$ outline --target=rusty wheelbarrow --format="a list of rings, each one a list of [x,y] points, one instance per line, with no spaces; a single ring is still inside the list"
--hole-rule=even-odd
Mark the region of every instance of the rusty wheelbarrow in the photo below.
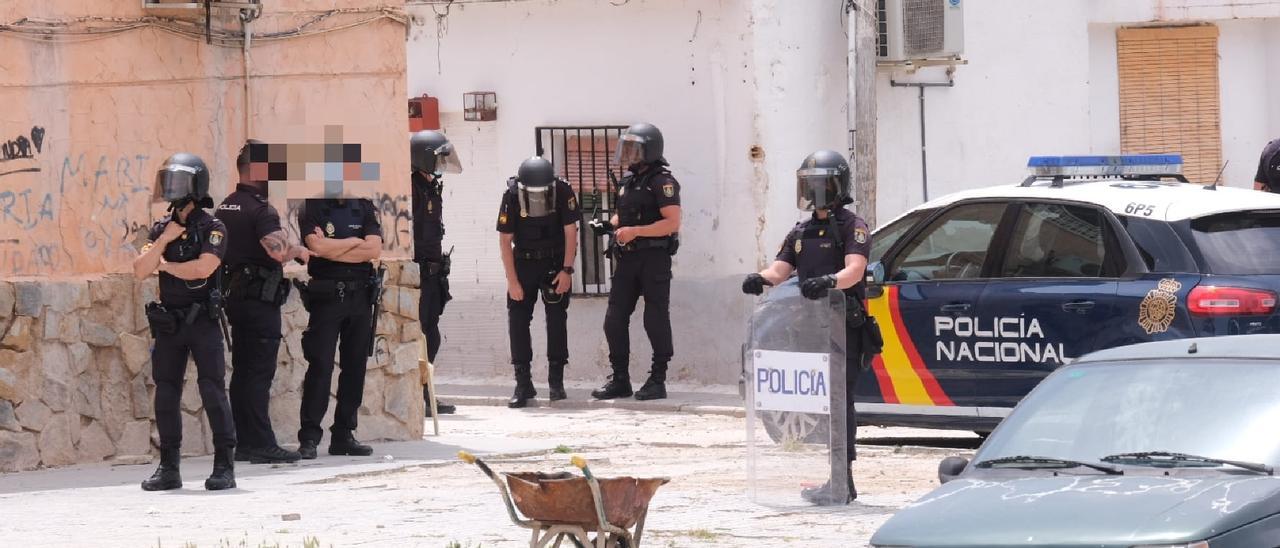
[[[583,472],[583,477],[567,473],[505,473],[506,482],[480,459],[464,451],[458,457],[465,462],[476,465],[498,486],[510,518],[518,526],[531,530],[530,548],[560,547],[566,538],[578,548],[635,548],[639,546],[650,501],[659,487],[669,482],[669,478],[595,478],[583,457],[575,456],[570,461]],[[593,541],[589,533],[597,534]]]

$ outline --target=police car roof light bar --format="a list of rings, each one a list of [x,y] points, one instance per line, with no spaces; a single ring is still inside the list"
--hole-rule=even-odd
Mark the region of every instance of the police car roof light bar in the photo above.
[[[1183,160],[1180,154],[1140,154],[1134,155],[1100,156],[1034,156],[1029,158],[1027,167],[1033,174],[1023,182],[1022,186],[1029,186],[1037,180],[1053,178],[1053,187],[1061,187],[1067,177],[1091,178],[1114,177],[1133,179],[1149,179],[1174,178],[1186,183],[1182,173]]]

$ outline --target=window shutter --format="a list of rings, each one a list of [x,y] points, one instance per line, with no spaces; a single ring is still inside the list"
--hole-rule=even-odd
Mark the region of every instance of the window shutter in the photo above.
[[[1120,28],[1117,32],[1121,149],[1124,154],[1158,153],[1180,153],[1184,159],[1184,174],[1193,182],[1212,182],[1218,174],[1222,162],[1220,104],[1217,39],[1219,31],[1215,25],[1176,27]]]

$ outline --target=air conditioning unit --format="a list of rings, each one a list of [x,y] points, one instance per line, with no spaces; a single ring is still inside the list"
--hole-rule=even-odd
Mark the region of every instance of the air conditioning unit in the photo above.
[[[914,61],[959,58],[963,52],[963,0],[878,0],[879,42],[879,62],[900,63]]]

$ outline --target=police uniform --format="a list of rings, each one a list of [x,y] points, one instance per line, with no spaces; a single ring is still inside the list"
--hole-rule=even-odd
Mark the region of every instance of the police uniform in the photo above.
[[[216,276],[200,281],[186,281],[165,272],[159,272],[159,302],[148,305],[147,315],[152,327],[154,342],[151,356],[155,389],[155,415],[161,450],[180,450],[182,438],[181,400],[188,357],[194,358],[200,396],[212,433],[214,447],[220,450],[232,448],[236,443],[236,431],[225,389],[225,365],[223,339],[218,322],[219,306],[213,293],[217,284]],[[192,262],[207,252],[222,259],[227,245],[226,230],[223,223],[200,208],[194,208],[186,219],[184,233],[165,247],[163,257],[168,263]],[[152,243],[159,238],[171,217],[166,217],[152,226],[148,237]]]
[[[531,216],[520,205],[516,180],[512,178],[502,198],[497,226],[500,233],[513,235],[514,243],[513,255],[516,274],[524,294],[523,300],[517,301],[507,298],[509,336],[511,348],[511,357],[518,381],[529,378],[533,353],[531,344],[530,325],[540,288],[548,288],[543,296],[547,327],[547,356],[550,369],[562,369],[568,361],[567,330],[567,313],[571,293],[557,294],[548,285],[564,267],[565,250],[564,227],[577,223],[581,218],[576,197],[571,187],[561,179],[554,182],[555,211],[540,217]]]
[[[331,432],[331,453],[333,443],[350,439],[357,426],[357,414],[362,401],[369,346],[374,335],[372,323],[374,282],[373,262],[345,263],[314,256],[308,262],[307,304],[310,315],[309,324],[302,337],[303,352],[309,364],[304,379],[298,438],[303,444],[317,445],[324,434],[321,425],[328,406],[335,351],[339,353],[340,372],[336,397],[337,401]],[[319,227],[327,238],[343,239],[382,235],[377,213],[372,203],[366,199],[308,199],[299,215],[300,234],[310,235]]]
[[[451,298],[442,247],[442,240],[445,232],[442,216],[442,199],[439,182],[431,181],[416,171],[412,176],[411,206],[413,213],[414,261],[419,264],[420,278],[419,318],[421,329],[427,339],[429,360],[434,364],[441,344],[439,321],[446,304]]]
[[[282,265],[269,256],[261,243],[263,237],[282,230],[278,212],[268,202],[262,191],[251,185],[239,184],[217,209],[216,215],[225,225],[230,236],[223,265],[227,293],[226,312],[231,328],[231,352],[233,369],[230,385],[230,403],[235,422],[239,448],[248,450],[278,447],[269,414],[270,391],[277,367],[278,352],[282,335],[280,307],[288,297],[289,286],[284,279]]]
[[[842,207],[833,210],[832,218],[818,219],[816,215],[796,225],[786,238],[775,260],[793,265],[800,281],[835,274],[844,268],[846,255],[861,255],[869,258],[871,244],[869,226],[851,211]],[[848,417],[846,423],[848,462],[855,460],[856,420],[854,402],[856,383],[863,364],[862,330],[867,318],[864,311],[865,283],[860,280],[856,285],[844,290],[848,300],[846,319],[846,394]]]
[[[1255,182],[1263,184],[1268,192],[1280,193],[1280,138],[1269,142],[1265,147],[1260,157],[1259,164],[1255,178]]]
[[[664,380],[666,368],[674,353],[669,314],[670,283],[672,276],[672,258],[677,240],[675,236],[654,238],[639,237],[619,248],[604,325],[614,379],[629,383],[630,338],[629,333],[630,318],[640,297],[645,298],[644,326],[653,350],[651,376]],[[629,172],[619,183],[617,205],[619,228],[649,225],[663,219],[661,208],[680,205],[680,185],[662,163],[655,163],[639,174]]]

